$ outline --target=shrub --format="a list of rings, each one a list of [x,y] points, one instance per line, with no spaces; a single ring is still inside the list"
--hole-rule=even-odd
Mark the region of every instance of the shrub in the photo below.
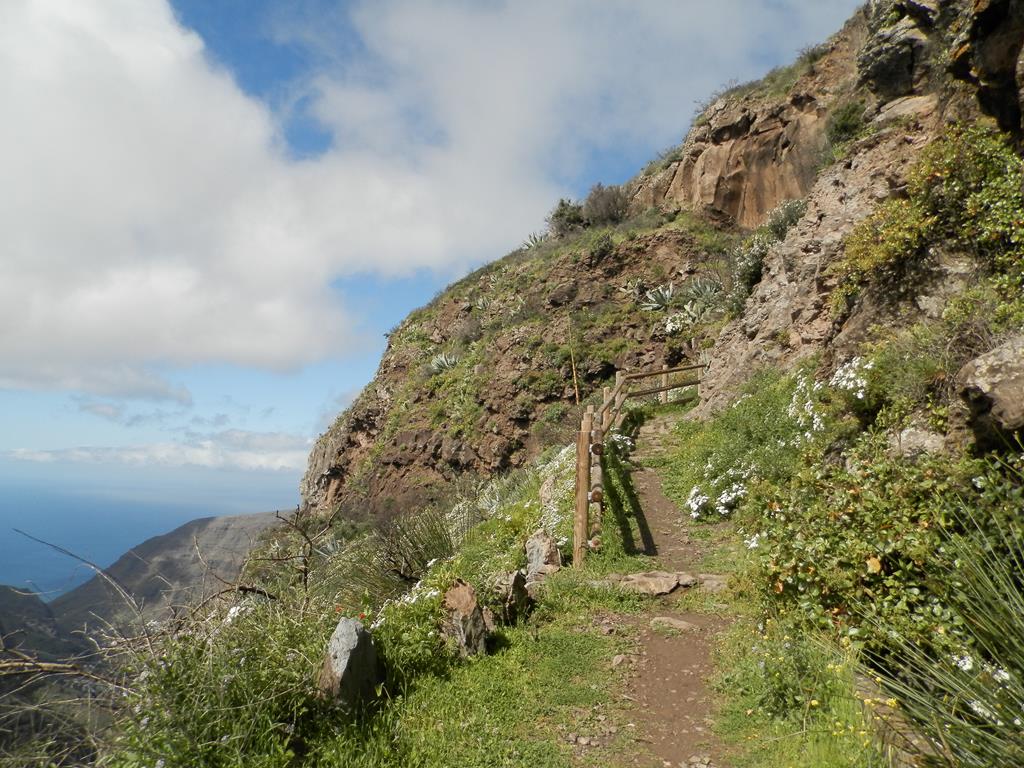
[[[955,616],[961,648],[934,656],[905,633],[889,632],[887,648],[869,658],[883,673],[885,688],[899,697],[902,710],[937,747],[934,762],[949,766],[976,765],[1018,765],[1024,763],[1024,651],[1019,640],[1024,634],[1024,584],[1021,579],[1021,568],[1024,563],[1024,530],[1012,509],[1021,505],[1024,464],[1017,458],[1015,464],[988,467],[988,471],[976,479],[976,484],[987,486],[990,494],[1001,489],[1004,517],[994,519],[965,502],[956,515],[956,525],[941,531],[938,538],[946,556],[944,566],[936,569],[934,586]],[[1006,495],[1007,486],[1015,491]]]
[[[907,287],[907,278],[921,268],[931,245],[950,243],[978,257],[982,264],[993,273],[993,281],[1005,302],[1003,317],[1020,316],[1020,294],[1024,285],[1024,200],[1021,186],[1024,181],[1024,163],[995,129],[982,126],[956,126],[925,149],[908,177],[907,199],[890,200],[854,229],[848,238],[844,257],[831,270],[839,276],[839,284],[832,297],[833,311],[841,312],[864,284],[881,283]]]
[[[628,205],[628,201],[623,189],[617,185],[605,186],[598,182],[593,186],[583,204],[582,209],[582,216],[588,226],[599,226],[619,223],[625,216]]]
[[[586,222],[583,213],[583,206],[568,199],[562,198],[549,215],[547,220],[549,231],[555,238],[563,238],[583,228]]]
[[[732,254],[732,283],[726,305],[731,313],[739,314],[753,289],[762,278],[764,260],[772,246],[784,238],[788,231],[803,215],[806,209],[806,200],[788,200],[780,204],[768,214],[764,224],[753,232]]]
[[[593,241],[589,248],[589,254],[592,262],[597,263],[603,260],[609,256],[614,252],[614,241],[608,232],[604,232],[598,236]]]
[[[856,139],[865,127],[865,121],[864,116],[865,106],[863,101],[856,100],[842,103],[834,109],[828,119],[826,130],[827,137],[831,145],[836,146]]]
[[[783,240],[791,227],[796,224],[805,213],[807,206],[807,201],[803,199],[784,201],[769,213],[764,226],[778,240]]]
[[[732,284],[727,303],[729,310],[734,314],[739,314],[753,289],[762,279],[764,261],[770,248],[777,240],[771,232],[766,230],[758,230],[733,251],[732,258]]]

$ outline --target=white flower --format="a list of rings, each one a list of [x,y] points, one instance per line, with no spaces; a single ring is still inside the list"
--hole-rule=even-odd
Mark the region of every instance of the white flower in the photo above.
[[[969,702],[970,708],[979,716],[994,722],[998,725],[1002,725],[1003,723],[989,707],[983,703],[977,700],[973,700]]]
[[[851,393],[858,399],[863,400],[866,396],[868,382],[863,374],[874,367],[872,363],[858,356],[838,368],[829,382],[834,387]]]
[[[744,540],[744,542],[748,549],[752,550],[757,548],[759,544],[762,537],[762,533],[757,533],[752,536]]]
[[[970,672],[974,666],[974,662],[972,658],[968,653],[961,656],[954,655],[953,660],[958,668],[965,672]]]

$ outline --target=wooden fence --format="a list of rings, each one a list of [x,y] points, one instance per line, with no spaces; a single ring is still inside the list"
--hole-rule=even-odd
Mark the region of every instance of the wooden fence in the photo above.
[[[573,565],[578,568],[583,562],[588,542],[601,532],[601,509],[604,496],[603,473],[600,457],[603,453],[606,436],[611,429],[621,423],[622,411],[627,399],[658,395],[660,402],[667,403],[669,390],[699,385],[701,372],[707,367],[703,364],[670,368],[664,364],[660,370],[631,373],[617,371],[615,387],[603,387],[602,403],[599,407],[589,406],[582,417],[577,443],[577,467],[573,540]],[[660,377],[657,387],[636,388],[637,383]],[[672,376],[691,372],[693,376],[680,381],[673,381]],[[590,508],[592,504],[598,505],[598,513],[590,520]]]

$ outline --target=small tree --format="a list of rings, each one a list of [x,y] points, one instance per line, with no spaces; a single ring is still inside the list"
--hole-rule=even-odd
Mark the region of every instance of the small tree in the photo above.
[[[620,186],[615,185],[607,186],[597,182],[591,189],[583,205],[582,213],[587,225],[596,226],[619,223],[625,216],[628,204],[626,194]]]
[[[550,233],[555,237],[560,238],[580,229],[585,225],[582,206],[562,197],[548,217],[547,222]]]

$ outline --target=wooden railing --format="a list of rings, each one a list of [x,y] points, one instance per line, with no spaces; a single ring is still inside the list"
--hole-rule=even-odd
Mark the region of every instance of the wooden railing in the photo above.
[[[577,467],[573,543],[573,565],[578,568],[583,562],[588,542],[601,533],[601,509],[604,496],[603,471],[600,459],[607,434],[612,428],[620,424],[623,416],[622,411],[627,399],[658,394],[660,402],[667,403],[669,390],[699,385],[701,372],[707,367],[704,363],[670,368],[664,364],[660,370],[631,373],[617,371],[615,387],[603,387],[602,404],[598,407],[588,406],[582,417],[577,443]],[[635,389],[636,383],[660,376],[659,386]],[[671,375],[691,372],[695,375],[689,380],[670,382]],[[591,504],[597,504],[599,509],[593,520],[589,519]]]

